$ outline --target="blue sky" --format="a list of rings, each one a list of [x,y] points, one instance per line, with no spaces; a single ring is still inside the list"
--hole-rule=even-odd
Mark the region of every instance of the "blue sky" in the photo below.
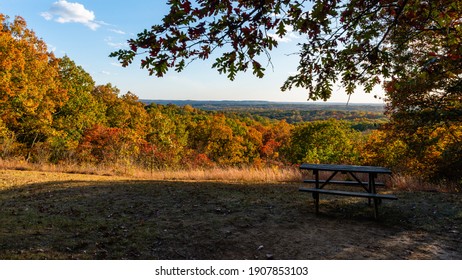
[[[103,0],[0,0],[0,12],[13,18],[18,14],[25,19],[29,28],[35,31],[36,35],[47,43],[49,48],[59,57],[66,55],[91,74],[97,84],[111,83],[119,88],[122,94],[130,91],[143,99],[239,100],[255,100],[301,102],[306,102],[307,94],[303,88],[281,93],[280,87],[288,76],[296,71],[298,60],[297,55],[288,55],[297,51],[296,43],[303,39],[291,33],[280,42],[278,49],[271,53],[273,68],[269,67],[263,79],[256,78],[250,73],[240,73],[234,81],[230,81],[211,67],[213,61],[196,61],[190,65],[181,73],[171,72],[162,78],[149,76],[147,71],[140,69],[139,64],[133,64],[126,68],[122,68],[116,59],[107,57],[111,52],[125,47],[127,39],[134,37],[140,32],[154,24],[159,23],[168,10],[165,0],[139,0],[125,1]],[[384,96],[378,87],[372,94],[366,94],[359,90],[351,97],[351,103],[383,103],[372,97],[375,95]],[[347,102],[347,96],[342,89],[337,88],[330,102]]]

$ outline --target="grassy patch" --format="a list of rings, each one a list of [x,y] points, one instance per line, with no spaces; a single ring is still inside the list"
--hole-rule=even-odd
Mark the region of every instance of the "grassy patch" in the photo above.
[[[315,215],[310,194],[298,193],[299,183],[248,183],[146,180],[135,180],[131,178],[25,171],[0,171],[0,259],[264,259],[268,258],[285,259],[461,259],[462,249],[459,244],[462,221],[460,194],[428,192],[399,192],[399,201],[385,202],[380,207],[381,220],[372,220],[373,211],[364,200],[335,197],[323,197],[321,203],[321,215]]]

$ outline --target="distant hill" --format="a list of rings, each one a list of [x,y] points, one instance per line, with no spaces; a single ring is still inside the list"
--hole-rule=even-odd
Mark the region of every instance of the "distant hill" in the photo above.
[[[354,104],[320,102],[318,103],[288,102],[252,101],[254,100],[242,101],[212,101],[190,100],[156,100],[142,99],[141,101],[147,104],[155,103],[164,105],[173,104],[179,106],[191,105],[193,107],[198,109],[216,111],[247,111],[286,110],[309,111],[317,110],[352,111],[362,111],[383,113],[384,109],[384,105],[382,104],[352,103]]]

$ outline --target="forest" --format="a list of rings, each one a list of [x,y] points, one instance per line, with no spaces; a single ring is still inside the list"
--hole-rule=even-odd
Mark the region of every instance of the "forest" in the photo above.
[[[1,27],[0,40],[0,156],[2,161],[18,161],[35,163],[92,165],[107,168],[115,165],[148,170],[189,169],[205,169],[215,167],[263,168],[267,166],[281,168],[296,166],[302,162],[321,163],[338,163],[386,166],[401,174],[411,174],[427,180],[452,180],[460,183],[462,166],[462,149],[460,143],[462,136],[462,126],[457,123],[436,123],[429,127],[420,127],[414,131],[403,129],[404,123],[390,120],[390,110],[385,115],[380,111],[351,111],[307,110],[294,117],[292,111],[265,107],[246,112],[235,108],[228,110],[205,110],[186,104],[182,105],[145,103],[132,92],[121,93],[115,84],[96,85],[90,74],[68,57],[57,57],[47,49],[46,43],[27,27],[26,21],[19,16],[11,20],[5,15],[0,14]]]
[[[351,104],[333,103],[283,102],[251,101],[208,101],[186,100],[140,100],[147,104],[155,103],[165,105],[173,104],[179,106],[190,105],[196,108],[208,111],[219,111],[231,116],[236,115],[249,117],[258,119],[259,117],[263,117],[276,120],[285,120],[289,123],[294,123],[318,120],[337,119],[353,121],[363,124],[362,129],[372,128],[382,121],[386,121],[383,104]]]

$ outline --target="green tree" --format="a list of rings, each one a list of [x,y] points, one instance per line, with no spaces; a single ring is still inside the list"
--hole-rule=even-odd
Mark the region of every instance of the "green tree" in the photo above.
[[[339,121],[331,119],[326,121],[317,121],[304,123],[297,126],[292,130],[290,142],[285,150],[286,157],[293,163],[301,163],[306,162],[313,163],[342,164],[340,163],[351,164],[359,163],[359,152],[357,148],[358,139],[361,139],[361,134],[350,128],[346,122]]]
[[[59,130],[65,130],[73,138],[78,140],[81,136],[84,130],[91,127],[95,124],[104,122],[104,106],[96,100],[92,94],[95,84],[92,78],[81,66],[77,66],[69,57],[65,56],[59,59],[59,71],[61,83],[61,87],[67,91],[68,99],[66,103],[56,112],[55,125]]]
[[[95,84],[92,78],[81,66],[77,66],[69,57],[65,56],[62,58],[58,59],[60,87],[67,91],[68,100],[57,110],[53,117],[53,126],[56,131],[48,141],[52,149],[52,156],[51,160],[55,161],[63,159],[76,149],[81,138],[85,131],[97,124],[105,122],[105,106],[100,102],[98,102],[92,94]]]

